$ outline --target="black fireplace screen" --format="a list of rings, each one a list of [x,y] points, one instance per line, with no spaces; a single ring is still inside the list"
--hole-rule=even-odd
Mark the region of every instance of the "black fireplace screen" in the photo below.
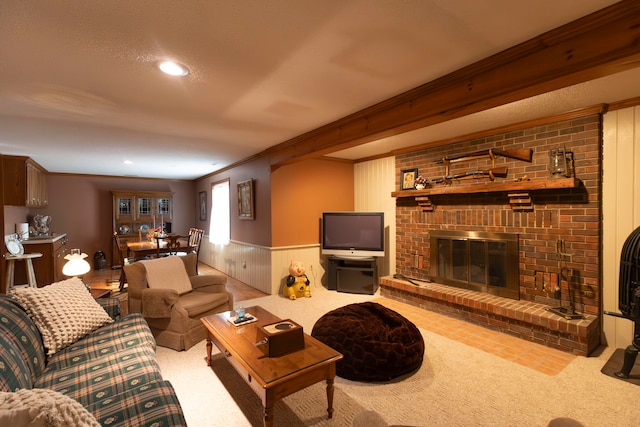
[[[446,231],[432,231],[430,235],[431,250],[430,269],[431,280],[449,285],[493,294],[514,299],[519,299],[518,234],[474,232]]]

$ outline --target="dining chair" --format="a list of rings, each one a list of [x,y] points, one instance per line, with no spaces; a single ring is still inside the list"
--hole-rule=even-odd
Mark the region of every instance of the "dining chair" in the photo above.
[[[179,251],[182,247],[180,239],[189,239],[190,236],[186,236],[174,234],[170,234],[162,237],[156,237],[157,245],[157,256],[158,258],[163,255],[179,255]],[[166,242],[166,245],[163,245],[162,242]],[[186,253],[183,254],[186,255]]]
[[[204,229],[193,229],[193,233],[190,233],[189,243],[190,251],[196,254],[196,259],[199,259],[199,254],[202,238],[204,234]],[[196,272],[198,271],[196,263]]]
[[[118,254],[120,264],[120,268],[121,272],[119,280],[119,290],[122,291],[126,282],[126,278],[124,268],[126,256],[126,249],[123,249],[119,236],[117,231],[114,231],[113,235]]]
[[[204,234],[204,229],[190,228],[188,237],[187,242],[187,250],[184,252],[179,252],[175,255],[181,256],[185,256],[191,253],[195,253],[198,258],[199,254],[200,248],[202,238]],[[196,274],[197,272],[197,262],[196,264]]]

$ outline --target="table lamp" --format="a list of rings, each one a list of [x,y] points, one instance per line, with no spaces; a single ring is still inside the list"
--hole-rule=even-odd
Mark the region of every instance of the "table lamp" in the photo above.
[[[63,257],[68,261],[63,267],[62,272],[64,275],[69,276],[79,277],[86,287],[90,290],[90,286],[86,284],[82,278],[83,275],[90,271],[90,265],[85,259],[88,255],[80,252],[80,249],[71,249],[71,253]]]

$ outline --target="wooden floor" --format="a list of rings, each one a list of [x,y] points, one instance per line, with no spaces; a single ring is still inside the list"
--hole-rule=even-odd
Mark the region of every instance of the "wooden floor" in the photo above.
[[[533,342],[525,340],[461,320],[446,316],[384,297],[373,300],[401,314],[409,319],[419,327],[434,333],[494,355],[503,359],[511,361],[551,376],[557,375],[578,356],[571,354]]]
[[[121,271],[118,269],[105,269],[103,270],[92,270],[83,278],[85,282],[93,288],[100,289],[114,289],[114,286],[118,283]],[[227,290],[232,293],[234,297],[234,301],[239,301],[262,297],[268,295],[260,291],[233,278],[228,277],[227,286]],[[198,268],[199,274],[224,274],[219,271],[203,263],[199,263]]]

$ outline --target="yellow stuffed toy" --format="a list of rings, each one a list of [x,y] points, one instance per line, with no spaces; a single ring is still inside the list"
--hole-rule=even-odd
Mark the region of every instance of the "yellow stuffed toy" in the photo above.
[[[285,285],[283,291],[284,296],[292,300],[302,297],[311,298],[310,287],[310,281],[305,273],[305,268],[302,262],[294,261],[292,259],[289,269],[289,275],[287,276]]]

